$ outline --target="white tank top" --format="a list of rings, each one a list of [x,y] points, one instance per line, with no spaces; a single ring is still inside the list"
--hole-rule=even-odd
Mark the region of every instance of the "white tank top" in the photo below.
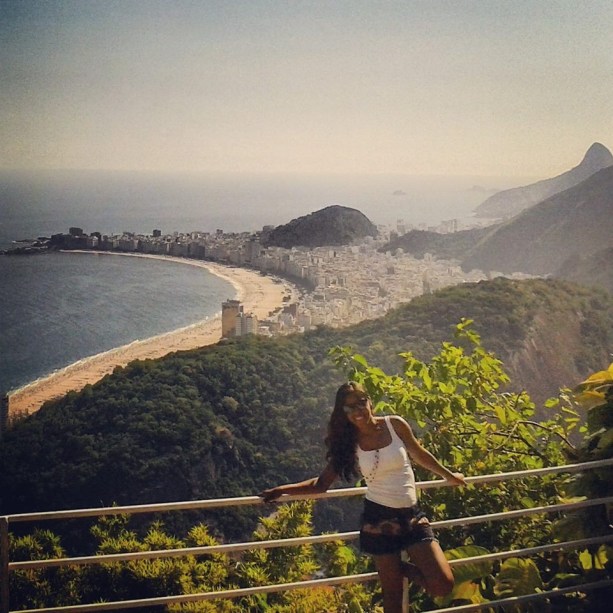
[[[366,498],[373,502],[393,508],[401,508],[414,506],[417,502],[415,479],[410,460],[404,444],[391,424],[389,416],[385,416],[384,421],[391,437],[390,444],[379,449],[366,451],[357,446],[357,457],[361,473],[364,477],[367,485]]]

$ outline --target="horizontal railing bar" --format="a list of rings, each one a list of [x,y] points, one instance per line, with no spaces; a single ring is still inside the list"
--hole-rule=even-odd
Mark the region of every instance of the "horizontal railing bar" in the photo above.
[[[378,573],[373,572],[357,575],[353,575],[280,584],[269,586],[259,586],[214,592],[184,595],[160,597],[143,600],[120,601],[109,603],[97,603],[84,605],[68,606],[11,611],[10,613],[87,613],[95,611],[108,611],[120,608],[124,609],[160,605],[209,600],[227,599],[247,596],[264,593],[272,593],[291,590],[340,585],[347,583],[367,582],[378,578]]]
[[[86,556],[70,558],[60,558],[49,560],[42,560],[13,562],[9,563],[9,570],[18,570],[102,563],[109,563],[168,557],[180,557],[190,555],[208,555],[241,552],[247,550],[265,549],[278,547],[301,546],[317,543],[321,543],[339,540],[351,540],[358,537],[358,531],[333,534],[323,534],[306,537],[300,537],[263,541],[247,542],[199,547],[135,552],[94,556]]]
[[[551,598],[575,592],[581,593],[602,588],[613,586],[613,580],[604,580],[602,581],[594,582],[550,590],[527,595],[513,597],[476,604],[455,606],[442,609],[429,610],[423,613],[464,613],[497,607],[522,604],[523,603],[544,598]]]
[[[490,474],[469,477],[465,480],[472,485],[492,482],[509,480],[517,478],[540,476],[567,472],[571,473],[605,467],[613,465],[613,458],[607,458],[607,459],[571,464],[541,468]],[[432,481],[422,482],[421,489],[428,489],[441,483],[441,479]]]
[[[487,521],[496,521],[515,518],[516,517],[545,513],[551,513],[566,510],[575,510],[613,502],[613,496],[610,497],[588,500],[572,503],[563,503],[554,505],[537,507],[501,512],[492,514],[459,518],[448,520],[442,520],[431,524],[439,528],[449,528],[449,527],[470,525]]]
[[[569,541],[561,542],[521,549],[504,551],[458,559],[450,560],[449,562],[451,566],[459,566],[466,565],[477,562],[484,562],[500,560],[513,557],[523,557],[546,552],[587,547],[591,545],[601,545],[613,541],[613,534],[609,535]]]
[[[210,508],[218,508],[234,506],[247,506],[262,503],[262,499],[257,496],[216,499],[137,505],[131,505],[108,507],[67,510],[17,514],[8,516],[10,522],[40,521],[74,519],[79,518],[110,515],[147,513],[201,509]]]
[[[162,512],[187,510],[220,508],[232,506],[245,506],[259,504],[265,504],[259,496],[242,497],[137,505],[55,511],[15,514],[6,516],[9,522],[17,522],[59,520],[110,515]],[[571,473],[613,465],[613,457],[609,459],[589,462],[521,471],[467,477],[466,482],[473,485],[519,478],[566,472]],[[308,498],[319,499],[362,495],[367,491],[365,487],[336,488],[324,493],[311,496]],[[418,489],[423,490],[445,486],[446,482],[442,480],[434,480],[416,483]],[[286,501],[304,499],[304,496],[284,496],[279,500]]]
[[[119,601],[108,603],[99,603],[17,611],[10,613],[58,613],[68,611],[75,613],[84,613],[96,611],[105,611],[159,605],[243,597],[260,593],[271,593],[283,591],[370,581],[378,578],[378,573],[366,573],[358,575],[353,575],[298,582],[289,583],[204,593],[163,597],[141,600]],[[558,589],[547,592],[493,601],[479,605],[470,605],[436,610],[440,613],[454,613],[458,611],[476,611],[489,606],[510,604],[573,592],[580,592],[613,585],[613,580],[598,582]],[[449,563],[454,566],[475,561],[481,561],[486,556],[463,560],[453,560]]]
[[[39,569],[51,567],[118,562],[167,557],[178,557],[190,555],[208,555],[226,553],[233,553],[249,550],[306,545],[339,540],[352,540],[360,536],[358,531],[316,535],[312,536],[208,546],[203,547],[160,550],[68,558],[61,558],[49,560],[37,560],[14,562],[9,563],[9,570]],[[502,520],[512,517],[541,513],[556,512],[563,510],[574,510],[602,504],[613,501],[612,497],[569,503],[509,511],[479,516],[458,518],[431,522],[433,528],[446,528],[473,523]],[[479,522],[473,522],[472,519],[479,519]]]

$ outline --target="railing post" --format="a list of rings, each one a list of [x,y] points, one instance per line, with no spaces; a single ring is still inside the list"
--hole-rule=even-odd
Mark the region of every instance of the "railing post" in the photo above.
[[[410,585],[407,577],[403,577],[403,583],[402,606],[402,613],[409,613],[409,608],[410,604],[409,599],[409,589]],[[402,562],[408,562],[409,558],[408,554],[406,550],[401,550],[401,558]]]
[[[4,516],[0,518],[0,613],[9,613],[10,608],[9,593],[9,522],[8,517]]]

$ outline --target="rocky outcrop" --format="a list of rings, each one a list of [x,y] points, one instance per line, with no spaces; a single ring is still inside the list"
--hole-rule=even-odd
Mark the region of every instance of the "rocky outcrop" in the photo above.
[[[367,236],[377,237],[377,228],[365,215],[355,209],[338,205],[332,205],[308,215],[294,219],[287,224],[277,227],[262,241],[265,246],[276,246],[286,248],[301,246],[311,247],[348,245],[357,239],[361,239]]]
[[[531,328],[522,342],[520,347],[508,353],[505,357],[505,364],[511,376],[512,386],[516,391],[527,389],[538,408],[539,418],[552,417],[546,415],[544,410],[540,408],[547,398],[556,395],[560,387],[573,385],[585,378],[586,369],[572,359],[581,352],[583,345],[581,320],[567,316],[564,312],[549,311],[535,314]],[[566,355],[571,359],[560,359]]]
[[[508,219],[550,197],[566,190],[580,183],[595,173],[602,169],[613,165],[613,155],[605,146],[599,143],[594,143],[588,150],[580,164],[572,169],[558,176],[528,185],[498,192],[486,200],[475,209],[475,214],[480,217]]]

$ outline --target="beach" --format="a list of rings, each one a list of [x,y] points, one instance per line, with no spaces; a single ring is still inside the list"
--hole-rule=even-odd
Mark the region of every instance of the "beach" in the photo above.
[[[217,316],[200,321],[188,326],[147,339],[136,340],[131,343],[84,359],[24,386],[9,395],[9,416],[17,416],[35,412],[48,400],[65,395],[68,391],[77,391],[89,384],[95,383],[119,366],[124,366],[134,360],[159,358],[171,352],[192,349],[216,343],[221,339],[221,306]],[[246,313],[254,313],[259,320],[264,319],[273,311],[284,304],[284,298],[294,300],[296,290],[291,284],[247,269],[203,261],[155,255],[82,251],[78,252],[90,255],[114,257],[134,257],[158,259],[204,268],[213,274],[231,283],[235,289],[235,295],[227,297],[240,300]]]

